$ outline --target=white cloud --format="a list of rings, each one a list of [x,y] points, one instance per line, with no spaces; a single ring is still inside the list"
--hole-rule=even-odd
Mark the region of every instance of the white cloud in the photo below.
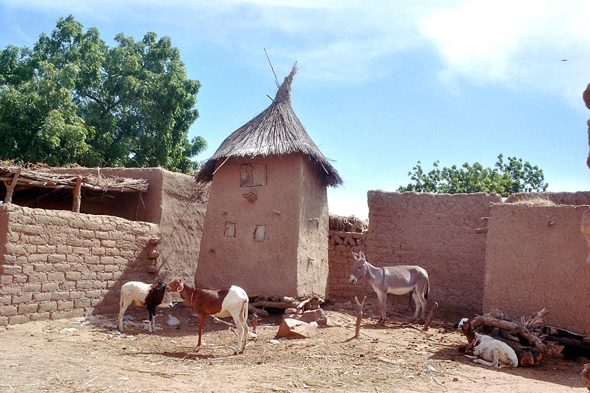
[[[579,0],[565,2],[550,0],[499,0],[493,3],[471,0],[462,2],[458,7],[433,12],[418,21],[420,30],[438,49],[446,65],[441,72],[441,80],[448,82],[466,80],[478,84],[498,83],[517,88],[533,89],[552,94],[558,94],[578,105],[581,92],[578,86],[585,86],[584,79],[589,81],[590,59],[587,54],[590,50],[590,27],[587,21],[590,16],[590,2]]]
[[[394,72],[391,63],[404,63],[404,56],[411,56],[428,44],[434,47],[442,60],[441,81],[460,85],[465,82],[480,84],[493,84],[520,89],[529,89],[563,97],[575,105],[580,105],[580,92],[590,80],[590,0],[499,0],[491,3],[478,0],[459,0],[440,2],[421,0],[409,2],[369,0],[362,2],[355,0],[296,0],[288,2],[281,0],[171,0],[165,3],[159,0],[83,1],[13,0],[4,4],[7,14],[13,10],[29,10],[48,13],[73,14],[79,20],[100,20],[118,26],[122,24],[148,26],[148,30],[159,32],[162,28],[176,40],[190,40],[184,45],[196,47],[205,43],[228,49],[249,66],[267,70],[267,63],[258,61],[265,47],[278,69],[289,69],[294,60],[305,66],[305,74],[301,76],[301,83],[338,83],[359,84],[385,77]],[[83,22],[89,28],[97,23]],[[435,64],[437,58],[425,58]]]

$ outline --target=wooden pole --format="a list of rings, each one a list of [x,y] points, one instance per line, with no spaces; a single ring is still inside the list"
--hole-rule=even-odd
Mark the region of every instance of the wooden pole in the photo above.
[[[362,303],[359,302],[357,297],[355,296],[354,300],[358,308],[357,315],[355,334],[354,338],[358,338],[359,336],[361,323],[363,315],[363,310],[362,310],[366,299],[366,295],[363,299]]]
[[[80,212],[81,198],[81,185],[82,179],[79,175],[76,180],[76,187],[75,187],[73,195],[74,195],[73,206],[72,211],[78,213]]]
[[[21,172],[22,168],[19,168],[17,172],[15,174],[9,187],[8,187],[4,202],[8,204],[8,203],[12,203],[12,198],[14,191],[15,187],[16,187],[19,176]]]
[[[434,302],[434,304],[425,322],[423,327],[423,331],[427,331],[428,330],[432,320],[434,312],[438,307],[438,303],[436,302]]]

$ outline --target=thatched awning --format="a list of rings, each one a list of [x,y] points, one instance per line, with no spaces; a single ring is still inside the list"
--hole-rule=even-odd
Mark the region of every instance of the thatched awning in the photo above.
[[[275,156],[296,153],[304,153],[313,163],[319,176],[329,186],[336,186],[342,184],[342,180],[337,171],[320,151],[307,133],[291,107],[290,100],[291,84],[297,69],[295,65],[280,87],[271,105],[265,110],[227,137],[214,154],[203,166],[196,177],[198,182],[207,182],[211,181],[218,163],[222,163],[231,158],[263,156]]]
[[[55,197],[59,197],[57,191],[66,190],[66,195],[70,195],[76,188],[105,193],[110,192],[127,193],[131,192],[142,193],[148,190],[149,184],[147,179],[135,179],[119,177],[105,177],[89,173],[81,175],[77,174],[58,174],[41,169],[37,170],[20,167],[0,162],[0,181],[4,184],[0,188],[0,201],[10,202],[13,196],[18,194],[20,200],[31,200],[44,197],[50,194]]]

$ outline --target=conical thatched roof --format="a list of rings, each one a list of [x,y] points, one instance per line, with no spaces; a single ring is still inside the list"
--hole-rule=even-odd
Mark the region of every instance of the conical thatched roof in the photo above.
[[[320,151],[307,133],[291,107],[290,100],[291,83],[297,70],[295,65],[280,87],[272,104],[265,110],[234,132],[227,138],[222,143],[215,153],[203,166],[196,177],[198,182],[211,182],[218,160],[222,163],[229,158],[281,155],[300,152],[308,156],[315,166],[320,177],[325,181],[326,185],[335,186],[342,184],[342,180],[338,173]]]

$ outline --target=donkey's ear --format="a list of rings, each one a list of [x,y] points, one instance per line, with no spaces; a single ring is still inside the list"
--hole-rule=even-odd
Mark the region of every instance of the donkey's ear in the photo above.
[[[179,293],[183,291],[184,287],[184,285],[182,281],[181,280],[177,288],[177,292],[179,292]]]
[[[362,250],[358,252],[360,253],[359,254],[358,259],[365,260],[366,260],[365,254],[364,254]]]
[[[352,250],[351,251],[352,254],[355,259],[356,260],[360,259],[359,258],[359,255],[357,254]]]

